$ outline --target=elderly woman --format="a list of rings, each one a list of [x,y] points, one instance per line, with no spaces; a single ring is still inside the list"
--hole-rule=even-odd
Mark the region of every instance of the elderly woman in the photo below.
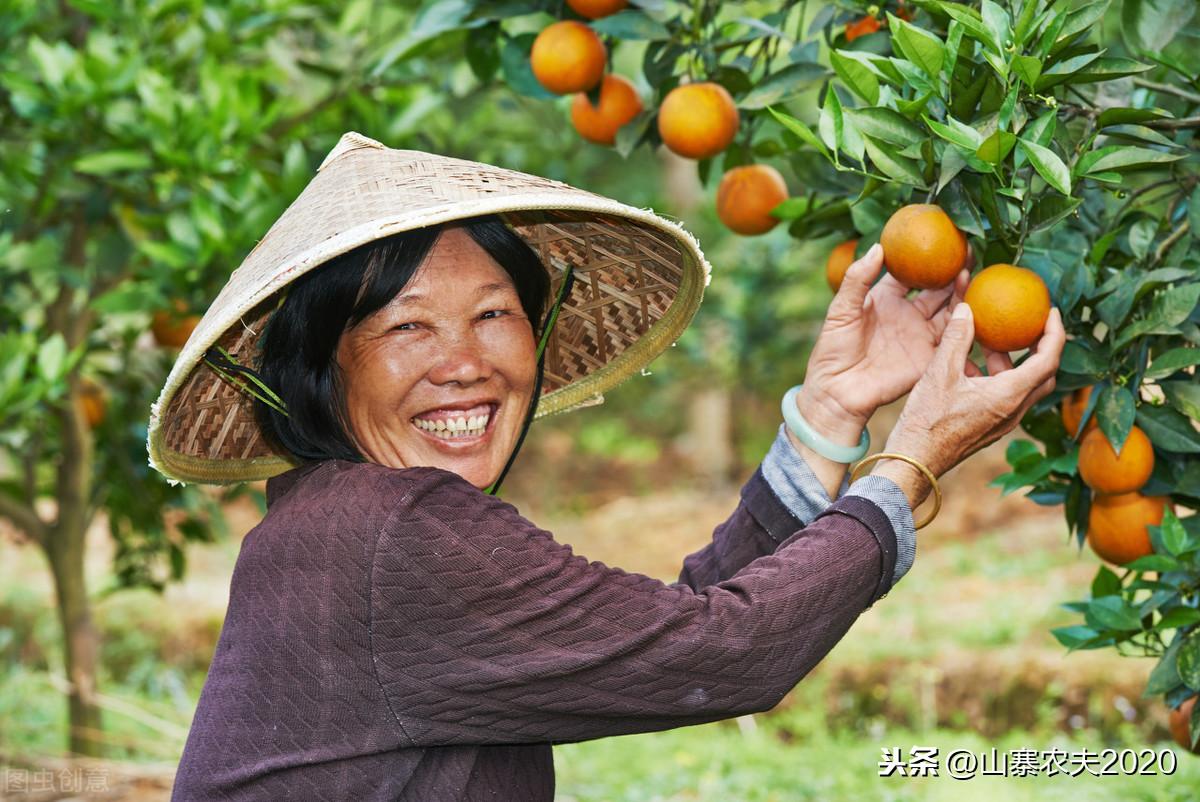
[[[494,495],[535,416],[593,403],[673,342],[692,318],[708,269],[695,241],[672,222],[562,184],[486,165],[390,148],[348,133],[303,192],[233,275],[184,349],[151,416],[151,464],[174,480],[222,482],[268,477],[266,517],[244,539],[232,579],[229,608],[175,781],[175,800],[552,800],[552,744],[697,724],[770,709],[821,660],[863,611],[888,592],[913,562],[915,509],[936,486],[936,477],[1015,426],[1028,407],[1050,391],[1065,336],[1056,310],[1034,352],[1017,368],[1003,354],[986,354],[987,376],[969,361],[973,321],[962,299],[967,271],[950,287],[913,296],[882,271],[879,245],[851,267],[820,332],[802,386],[787,393],[779,436],[709,545],[686,558],[678,581],[670,584],[583,559]],[[845,469],[866,451],[865,424],[876,407],[910,396],[869,476],[850,482]]]

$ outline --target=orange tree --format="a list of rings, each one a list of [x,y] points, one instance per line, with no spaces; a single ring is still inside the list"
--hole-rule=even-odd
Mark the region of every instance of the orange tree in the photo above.
[[[622,154],[662,144],[694,159],[705,183],[752,163],[787,170],[791,196],[766,210],[796,238],[856,239],[858,254],[878,240],[886,221],[904,203],[937,203],[971,240],[982,265],[1013,264],[1034,270],[1061,311],[1070,335],[1054,394],[1029,412],[1007,454],[1011,470],[994,481],[1006,493],[1025,488],[1032,502],[1063,507],[1071,541],[1112,558],[1121,573],[1101,564],[1086,599],[1066,604],[1084,620],[1053,633],[1070,650],[1104,648],[1157,658],[1146,689],[1174,708],[1200,692],[1200,517],[1186,514],[1200,505],[1200,394],[1194,371],[1200,359],[1200,161],[1195,133],[1200,127],[1200,21],[1194,0],[1015,0],[1011,2],[741,2],[636,0],[584,18],[556,0],[441,0],[425,5],[427,14],[457,13],[460,41],[480,80],[500,79],[520,94],[550,100],[556,96],[530,68],[529,55],[542,29],[566,19],[590,27],[603,47],[609,70],[639,80],[643,97],[615,119],[614,147]],[[739,181],[737,212],[761,215],[752,191]],[[598,78],[572,99],[605,108]],[[773,226],[737,218],[736,229],[761,233]],[[768,270],[760,271],[757,291],[779,286]],[[555,56],[564,71],[574,66],[568,49]],[[1200,736],[1200,713],[1191,713],[1191,737]],[[764,172],[763,192],[779,184]],[[680,87],[695,87],[683,104]]]

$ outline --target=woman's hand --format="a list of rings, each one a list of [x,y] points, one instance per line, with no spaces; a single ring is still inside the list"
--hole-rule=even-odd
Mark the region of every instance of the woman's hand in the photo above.
[[[967,262],[952,284],[945,288],[921,291],[910,300],[905,297],[909,290],[889,274],[872,286],[883,265],[883,249],[877,244],[849,268],[830,306],[808,364],[805,382],[797,402],[805,419],[834,442],[854,444],[874,409],[896,400],[911,389],[928,367],[953,309],[963,298],[969,279],[969,267],[974,258],[968,249]]]
[[[968,305],[960,304],[945,330],[930,366],[913,388],[883,451],[895,451],[917,459],[938,477],[975,452],[1014,429],[1029,408],[1052,391],[1066,336],[1058,307],[1052,308],[1043,335],[1020,366],[1014,367],[1007,354],[984,350],[989,375],[985,376],[968,358],[974,336],[973,319]],[[931,490],[922,474],[899,460],[881,460],[872,473],[891,477],[907,495],[914,509]]]

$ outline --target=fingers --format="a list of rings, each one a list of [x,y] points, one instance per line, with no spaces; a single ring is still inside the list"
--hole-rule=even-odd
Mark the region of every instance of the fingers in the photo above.
[[[1048,316],[1043,335],[1033,347],[1030,354],[1020,366],[1005,371],[996,377],[997,382],[1001,383],[1004,390],[1015,395],[1024,395],[1035,391],[1048,380],[1053,380],[1057,372],[1066,337],[1059,310],[1054,306]]]
[[[839,289],[830,305],[830,312],[855,314],[862,308],[864,301],[883,265],[882,247],[876,242],[864,256],[850,265],[847,269]]]
[[[927,319],[932,318],[952,296],[955,290],[955,286],[953,283],[945,287],[938,289],[922,290],[912,301],[913,306]]]
[[[984,347],[982,349],[985,355],[985,362],[989,376],[994,376],[1005,371],[1013,368],[1013,363],[1010,356],[1007,352],[997,351]]]
[[[967,360],[964,365],[964,375],[971,377],[981,377],[983,374],[979,367],[969,360]]]
[[[948,323],[943,332],[933,358],[933,363],[942,376],[950,378],[960,376],[967,370],[965,364],[972,345],[974,334],[973,317],[969,305],[960,302],[955,308]]]

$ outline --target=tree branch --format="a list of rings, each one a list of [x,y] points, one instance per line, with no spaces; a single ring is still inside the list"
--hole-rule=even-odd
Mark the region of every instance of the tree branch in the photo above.
[[[47,536],[47,526],[37,514],[31,504],[25,504],[6,495],[0,494],[0,516],[8,519],[20,530],[40,545],[45,545]]]
[[[1173,245],[1174,245],[1185,235],[1189,228],[1189,220],[1184,220],[1158,247],[1155,251],[1152,264],[1158,264]]]
[[[1200,104],[1200,94],[1169,84],[1160,83],[1134,77],[1133,82],[1135,85],[1153,90],[1160,93],[1169,94],[1188,100],[1194,103]]]
[[[1196,128],[1200,128],[1200,116],[1195,117],[1146,121],[1141,124],[1149,128],[1160,130],[1176,130]]]

